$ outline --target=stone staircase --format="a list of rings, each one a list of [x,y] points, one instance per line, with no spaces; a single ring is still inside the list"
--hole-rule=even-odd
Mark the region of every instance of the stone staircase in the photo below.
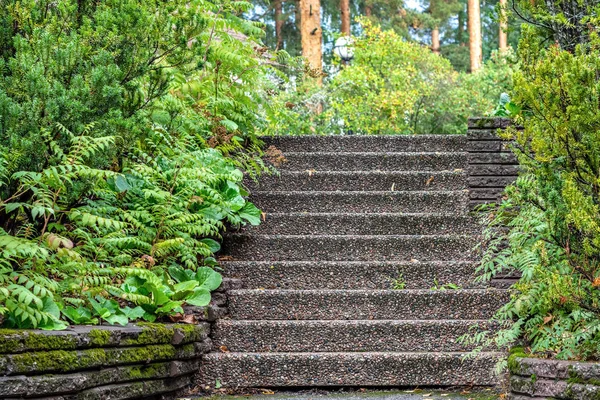
[[[481,329],[493,329],[486,320],[509,298],[506,291],[483,287],[473,282],[476,255],[472,252],[479,230],[468,211],[466,138],[462,136],[369,136],[279,137],[268,139],[267,143],[281,150],[287,160],[280,169],[281,176],[265,177],[252,188],[252,199],[267,215],[262,226],[228,234],[224,243],[225,275],[243,280],[244,289],[230,291],[229,318],[217,322],[212,333],[216,351],[206,356],[203,373],[207,384],[228,387],[335,387],[494,385],[497,380],[492,371],[500,353],[489,348],[473,359],[462,358],[470,349],[455,340],[475,326]]]

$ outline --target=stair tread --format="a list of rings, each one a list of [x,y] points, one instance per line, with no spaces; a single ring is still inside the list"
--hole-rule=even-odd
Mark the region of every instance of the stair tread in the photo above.
[[[387,351],[383,352],[376,352],[370,351],[372,352],[224,352],[213,352],[205,354],[205,356],[214,356],[216,355],[224,357],[264,355],[271,355],[275,357],[279,357],[283,355],[289,355],[305,357],[317,356],[340,355],[346,355],[360,358],[371,355],[387,355],[391,356],[396,355],[404,355],[412,358],[425,355],[429,356],[442,355],[461,355],[467,354],[470,352],[459,352],[455,351],[441,352],[433,352],[429,351],[421,352],[391,352]],[[503,356],[507,353],[499,351],[477,352],[481,356],[494,356],[501,355]]]

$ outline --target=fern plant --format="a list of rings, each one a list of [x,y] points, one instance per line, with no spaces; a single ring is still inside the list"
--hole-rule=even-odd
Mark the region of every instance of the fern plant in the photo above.
[[[221,232],[229,226],[260,223],[260,211],[248,201],[242,182],[245,173],[254,177],[269,170],[262,162],[257,130],[263,124],[262,111],[268,104],[270,66],[259,43],[260,26],[239,16],[250,4],[226,0],[207,2],[203,0],[161,2],[129,0],[44,2],[8,0],[0,2],[0,215],[0,323],[10,327],[60,329],[68,323],[122,323],[137,319],[153,320],[181,313],[184,304],[206,305],[220,280],[213,254],[218,251]]]

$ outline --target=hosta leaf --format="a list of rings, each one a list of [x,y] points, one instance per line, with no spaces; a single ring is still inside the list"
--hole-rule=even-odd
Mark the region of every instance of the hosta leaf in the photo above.
[[[206,306],[210,303],[211,297],[209,290],[202,288],[196,288],[190,296],[185,299],[185,302],[191,305],[202,307]]]

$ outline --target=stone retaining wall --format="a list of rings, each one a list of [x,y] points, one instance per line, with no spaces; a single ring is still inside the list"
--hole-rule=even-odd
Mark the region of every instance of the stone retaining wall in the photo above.
[[[239,287],[239,281],[226,279],[221,287],[213,295],[211,305],[207,307],[185,307],[186,320],[195,324],[134,324],[126,326],[76,326],[64,331],[16,330],[0,330],[0,399],[28,398],[62,400],[103,400],[175,398],[175,394],[187,388],[195,382],[203,356],[213,349],[210,337],[211,323],[227,314],[227,289]]]
[[[516,357],[512,356],[509,362],[510,374],[510,399],[514,400],[551,399],[583,400],[600,399],[600,363],[588,363]]]
[[[509,149],[509,144],[498,137],[498,129],[504,129],[511,125],[510,119],[504,118],[470,118],[468,122],[467,140],[468,162],[468,180],[470,195],[470,206],[474,207],[480,204],[498,201],[505,187],[516,179],[518,172],[518,164],[514,155]]]

